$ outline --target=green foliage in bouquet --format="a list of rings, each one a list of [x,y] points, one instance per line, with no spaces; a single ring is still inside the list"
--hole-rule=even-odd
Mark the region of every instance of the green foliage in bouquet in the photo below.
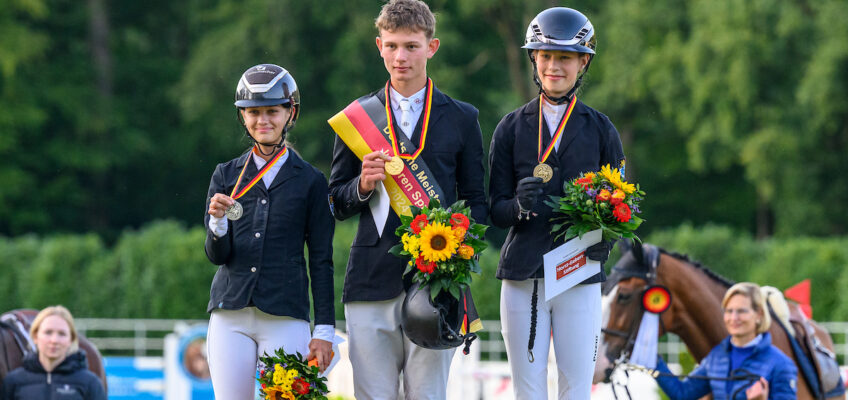
[[[589,232],[597,229],[602,229],[603,240],[616,240],[622,237],[641,240],[633,233],[644,220],[635,214],[640,213],[639,204],[645,196],[645,192],[640,190],[639,186],[624,181],[618,169],[605,165],[599,172],[588,172],[573,180],[564,184],[564,195],[558,198],[552,196],[550,201],[545,202],[559,215],[551,220],[557,223],[551,228],[557,239],[564,235],[566,241]]]
[[[421,208],[410,206],[412,216],[400,215],[401,224],[394,233],[401,238],[401,242],[388,251],[396,256],[409,260],[404,274],[413,273],[413,282],[421,282],[421,287],[430,287],[430,296],[434,299],[441,291],[448,291],[455,299],[460,299],[460,294],[472,281],[471,273],[481,273],[477,257],[488,245],[484,238],[488,226],[476,223],[470,215],[470,208],[466,206],[464,200],[458,201],[446,209],[441,207],[439,200],[433,199],[428,206]]]

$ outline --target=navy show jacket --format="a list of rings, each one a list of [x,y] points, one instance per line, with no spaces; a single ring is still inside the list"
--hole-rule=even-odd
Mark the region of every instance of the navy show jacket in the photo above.
[[[258,181],[239,201],[244,209],[243,217],[235,221],[228,221],[228,234],[218,239],[208,227],[209,215],[204,219],[207,232],[205,244],[206,254],[212,263],[220,266],[213,280],[207,312],[217,308],[235,310],[252,305],[269,314],[290,317],[310,321],[309,283],[311,289],[316,324],[334,325],[332,242],[335,224],[328,202],[327,180],[321,172],[303,160],[293,151],[289,151],[288,158],[269,187]],[[230,194],[245,163],[249,162],[240,189],[259,173],[251,158],[251,151],[239,157],[217,166],[211,180],[206,203],[208,209],[210,199],[216,193]],[[304,244],[308,247],[309,265],[308,274],[304,252]]]
[[[330,180],[330,191],[334,201],[336,218],[342,220],[359,215],[358,228],[352,245],[345,278],[343,302],[392,300],[405,290],[402,275],[408,261],[387,253],[389,249],[401,241],[394,233],[401,221],[394,211],[390,210],[382,235],[378,235],[375,223],[369,207],[369,199],[359,200],[358,187],[362,162],[337,135],[335,143]],[[426,163],[445,195],[440,204],[447,208],[458,199],[464,199],[471,210],[472,217],[479,223],[486,223],[488,211],[485,197],[482,135],[477,118],[478,110],[469,104],[450,98],[434,87],[431,114],[425,146],[419,157]],[[424,113],[422,113],[410,139],[417,146],[419,142]],[[385,105],[384,90],[379,90],[366,96],[376,95]],[[402,135],[402,130],[394,123],[394,130]]]
[[[543,255],[563,243],[562,237],[556,241],[551,233],[553,210],[543,202],[551,196],[562,196],[563,184],[576,178],[582,173],[599,170],[605,163],[617,168],[625,158],[618,132],[606,116],[578,101],[565,127],[558,150],[551,154],[545,162],[553,168],[553,177],[544,185],[544,192],[531,211],[537,214],[528,220],[519,220],[519,209],[516,198],[516,187],[520,180],[533,175],[533,170],[538,164],[539,97],[505,116],[496,127],[490,147],[489,161],[490,171],[489,196],[491,217],[494,225],[510,229],[502,247],[497,274],[498,279],[521,280],[543,276]],[[543,151],[551,140],[547,125],[543,119]],[[581,283],[596,283],[605,280],[604,270]]]

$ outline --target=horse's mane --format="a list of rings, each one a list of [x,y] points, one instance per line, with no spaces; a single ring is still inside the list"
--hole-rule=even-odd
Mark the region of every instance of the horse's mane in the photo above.
[[[702,271],[710,278],[728,288],[735,284],[736,282],[726,278],[711,270],[697,261],[692,259],[687,255],[669,251],[658,247],[661,253],[666,254],[674,258],[687,263]]]

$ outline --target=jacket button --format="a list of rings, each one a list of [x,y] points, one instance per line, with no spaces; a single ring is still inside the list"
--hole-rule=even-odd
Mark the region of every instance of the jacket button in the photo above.
[[[267,200],[266,199],[262,199],[261,201],[261,205],[262,203],[263,205],[267,203]]]
[[[251,267],[251,272],[256,272],[257,268],[256,270],[256,267]]]
[[[257,232],[256,231],[255,236],[256,238],[260,238],[261,237],[261,233]]]

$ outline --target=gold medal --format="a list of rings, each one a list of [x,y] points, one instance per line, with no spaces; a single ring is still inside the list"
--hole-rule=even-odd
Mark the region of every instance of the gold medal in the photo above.
[[[534,168],[533,172],[533,176],[536,177],[541,178],[544,183],[550,181],[553,175],[553,170],[548,164],[544,163],[540,163]]]
[[[385,163],[384,167],[387,173],[391,175],[397,175],[403,172],[404,164],[400,157],[395,156]]]

